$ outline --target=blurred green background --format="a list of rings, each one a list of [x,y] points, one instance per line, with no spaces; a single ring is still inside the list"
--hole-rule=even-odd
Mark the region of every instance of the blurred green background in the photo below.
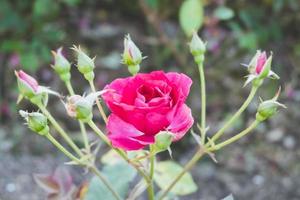
[[[280,101],[286,105],[288,109],[280,111],[278,115],[262,125],[251,135],[236,144],[225,149],[217,154],[218,165],[207,159],[203,161],[192,171],[200,188],[198,192],[182,199],[202,199],[209,200],[219,199],[231,193],[238,199],[254,199],[293,200],[300,199],[300,150],[299,146],[300,94],[300,0],[255,0],[249,1],[203,0],[200,7],[182,12],[184,0],[98,0],[0,0],[0,163],[0,199],[7,200],[23,199],[27,200],[44,199],[43,192],[34,182],[30,174],[40,172],[47,173],[66,160],[48,142],[27,130],[17,113],[20,108],[31,111],[36,109],[25,101],[16,106],[17,91],[14,70],[22,69],[36,77],[40,83],[64,94],[66,90],[51,68],[52,58],[51,51],[63,46],[66,57],[75,64],[75,58],[70,48],[73,44],[82,46],[92,57],[96,55],[96,88],[101,89],[114,78],[128,76],[127,70],[120,62],[124,35],[128,33],[147,58],[142,63],[141,72],[148,72],[154,70],[177,71],[183,72],[194,78],[194,82],[188,104],[192,107],[194,117],[199,120],[200,101],[197,69],[189,52],[187,43],[190,39],[184,30],[196,21],[200,27],[199,35],[206,41],[208,49],[205,60],[208,100],[208,123],[211,134],[220,127],[225,119],[242,104],[249,91],[249,87],[242,88],[247,70],[239,64],[249,62],[257,49],[265,50],[274,54],[273,70],[282,78],[278,81],[267,80],[258,95],[265,99],[272,97],[279,86],[283,87]],[[76,140],[78,132],[77,123],[68,118],[59,100],[50,99],[51,112],[60,120]],[[187,134],[184,140],[174,145],[173,151],[175,159],[184,164],[195,150],[193,138]],[[258,102],[258,97],[230,131],[234,133],[246,126],[254,116]],[[88,85],[78,72],[74,66],[72,70],[73,82],[77,92],[82,93],[89,90]],[[81,173],[72,173],[79,182],[85,178]],[[163,155],[161,159],[169,157]]]

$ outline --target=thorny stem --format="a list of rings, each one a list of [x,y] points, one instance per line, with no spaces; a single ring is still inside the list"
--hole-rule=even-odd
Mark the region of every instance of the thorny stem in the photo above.
[[[83,122],[79,121],[78,120],[80,128],[84,144],[85,148],[86,149],[89,154],[90,152],[90,147],[87,134],[85,126]],[[67,88],[70,95],[74,95],[75,93],[72,86],[70,81],[66,81],[65,84]]]
[[[46,117],[47,117],[54,127],[66,141],[79,156],[83,156],[82,152],[80,150],[68,135],[61,127],[52,116],[48,111],[44,105],[40,104],[36,105],[38,106]]]
[[[107,124],[107,118],[103,108],[101,105],[101,104],[98,98],[97,97],[96,102],[97,106],[102,117],[105,123]],[[89,81],[90,86],[92,90],[92,92],[96,92],[95,85],[94,87],[94,83],[93,81]]]
[[[246,100],[239,109],[224,125],[219,131],[214,134],[211,140],[213,142],[220,138],[224,133],[227,128],[234,123],[237,119],[248,106],[254,97],[256,92],[258,88],[259,87],[254,86],[253,85],[250,93]]]
[[[88,124],[94,131],[104,142],[118,153],[126,162],[131,163],[130,159],[127,156],[125,152],[119,149],[112,147],[111,143],[110,142],[104,133],[97,127],[95,123],[92,120],[88,122]],[[148,185],[149,184],[151,183],[151,180],[145,172],[139,168],[139,167],[132,164],[132,165],[146,181]]]
[[[150,200],[154,200],[154,194],[153,181],[154,171],[155,159],[155,155],[153,155],[149,158],[150,160],[150,170],[149,177],[151,182],[150,182],[147,190],[148,192],[148,199]],[[150,154],[153,154],[153,148],[150,144]]]
[[[49,141],[63,153],[69,158],[77,164],[82,165],[84,165],[88,167],[103,183],[111,192],[115,198],[115,199],[120,200],[121,200],[120,196],[118,194],[113,188],[106,178],[102,175],[94,165],[90,166],[90,165],[82,161],[76,157],[62,146],[49,132],[46,136]]]

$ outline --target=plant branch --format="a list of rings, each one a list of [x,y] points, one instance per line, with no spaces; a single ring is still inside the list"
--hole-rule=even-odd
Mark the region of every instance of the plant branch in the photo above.
[[[82,136],[85,148],[88,152],[89,154],[90,152],[90,147],[87,134],[85,126],[83,122],[79,121],[77,122],[79,122],[79,126],[81,131]],[[65,84],[67,88],[70,95],[75,95],[75,93],[72,86],[70,81],[66,81]]]
[[[54,127],[58,132],[72,148],[79,156],[83,156],[82,152],[81,151],[72,140],[68,135],[61,127],[52,116],[48,111],[44,105],[40,104],[37,105],[39,108],[52,124]]]
[[[202,139],[201,143],[204,144],[205,144],[206,128],[206,95],[205,78],[203,66],[203,62],[200,63],[202,64],[198,64],[199,73],[200,77],[201,95],[201,141]]]
[[[227,128],[231,126],[244,111],[248,106],[254,97],[258,88],[259,87],[252,86],[250,93],[247,98],[246,100],[239,109],[224,125],[219,131],[215,133],[211,139],[212,143],[213,142],[220,138],[224,133]]]
[[[105,123],[106,125],[107,123],[107,118],[103,108],[98,98],[97,97],[96,102],[97,106],[102,117]],[[92,90],[92,92],[96,92],[96,91],[93,81],[89,81],[90,86]]]

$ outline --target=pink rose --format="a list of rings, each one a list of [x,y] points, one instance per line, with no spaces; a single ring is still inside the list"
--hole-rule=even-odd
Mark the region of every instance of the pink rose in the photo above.
[[[162,71],[155,71],[148,74],[140,73],[132,77],[116,79],[110,84],[105,87],[105,89],[110,89],[110,91],[102,95],[105,101],[112,113],[109,117],[107,127],[109,132],[108,136],[114,147],[121,148],[125,150],[137,150],[155,142],[155,135],[161,131],[170,131],[173,135],[173,141],[181,139],[193,124],[193,119],[190,108],[184,103],[188,95],[192,81],[188,76],[174,72],[166,73]]]

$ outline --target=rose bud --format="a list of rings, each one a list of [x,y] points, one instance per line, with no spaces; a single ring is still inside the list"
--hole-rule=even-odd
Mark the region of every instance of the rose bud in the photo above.
[[[189,43],[190,49],[190,51],[194,57],[196,63],[199,64],[204,62],[204,54],[206,50],[206,45],[201,39],[198,35],[197,32],[194,32],[192,38],[191,42]]]
[[[93,116],[92,112],[92,108],[94,104],[94,103],[98,97],[100,95],[106,92],[106,90],[102,90],[104,91],[100,91],[92,93],[86,96],[74,95],[68,98],[67,102],[65,105],[65,107],[69,116],[73,118],[75,118],[84,122],[87,122],[91,120]]]
[[[74,46],[72,49],[76,52],[78,57],[77,58],[77,65],[78,69],[84,76],[86,80],[91,81],[94,79],[95,75],[93,71],[95,67],[94,60],[95,58],[92,59],[88,56],[81,50],[80,46],[78,47]]]
[[[139,65],[143,59],[142,54],[138,47],[136,46],[132,40],[131,41],[130,35],[126,35],[124,39],[124,51],[122,57],[122,62],[129,67],[128,68],[128,69],[131,74],[134,75],[138,72],[140,68]]]
[[[47,96],[48,94],[52,94],[58,96],[60,95],[57,92],[53,91],[46,87],[42,86],[40,86],[36,80],[32,77],[24,72],[25,71],[19,70],[21,71],[15,71],[15,74],[17,78],[18,86],[20,93],[18,100],[19,103],[23,97],[25,97],[29,99],[32,103],[36,104],[44,102],[44,104],[47,100]]]
[[[39,85],[37,81],[32,77],[24,72],[25,71],[19,70],[21,71],[15,71],[15,75],[17,76],[18,87],[21,93],[22,94],[27,97],[33,97],[38,91]]]
[[[69,81],[71,77],[70,71],[71,67],[71,65],[67,59],[62,55],[62,48],[60,48],[55,52],[56,51],[52,51],[52,53],[54,57],[54,65],[52,65],[52,67],[55,71],[60,77],[64,82]]]
[[[29,128],[33,131],[43,136],[48,134],[49,133],[49,129],[47,119],[44,115],[38,112],[35,112],[29,113],[25,111],[21,110],[19,112],[21,116],[25,119],[27,123]]]
[[[279,90],[275,96],[272,99],[261,102],[258,108],[256,115],[256,120],[261,121],[263,121],[273,116],[277,111],[278,107],[281,107],[286,108],[286,106],[282,104],[277,101],[280,92],[280,88]]]
[[[170,146],[172,142],[173,138],[173,134],[169,133],[171,132],[166,131],[162,131],[160,132],[156,135],[155,136],[155,142],[153,146],[154,147],[154,151],[157,153],[167,150]]]
[[[262,52],[258,50],[257,52],[248,65],[244,65],[247,67],[248,67],[249,75],[247,76],[248,78],[245,83],[244,86],[253,81],[254,81],[253,84],[259,86],[266,77],[269,77],[275,79],[279,79],[279,76],[272,71],[271,72],[272,56],[271,54],[268,58],[265,51],[263,52]]]

